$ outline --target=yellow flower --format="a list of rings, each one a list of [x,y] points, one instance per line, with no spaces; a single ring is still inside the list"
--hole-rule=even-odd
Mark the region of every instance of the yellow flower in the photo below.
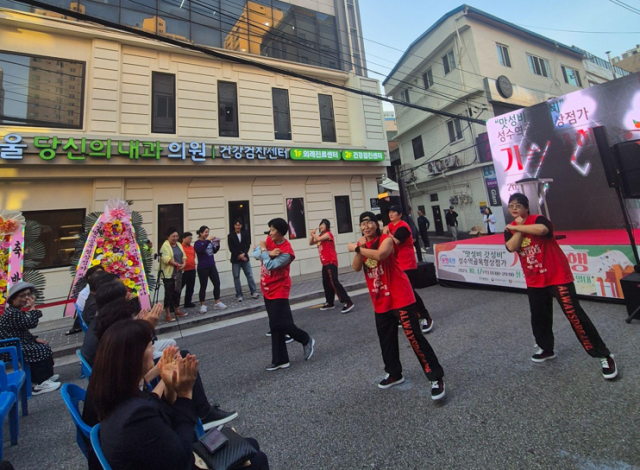
[[[103,252],[102,248],[97,248],[96,251],[97,254],[103,253]]]
[[[128,260],[127,263],[128,266],[133,266],[133,262],[130,260]]]
[[[135,268],[134,271],[135,274],[139,274],[140,273],[140,269],[139,268]]]
[[[4,287],[7,286],[7,281],[5,280],[0,280],[0,287]]]
[[[91,263],[92,266],[95,266],[100,264],[100,260],[96,259],[93,259]]]
[[[1,296],[0,297],[0,305],[2,305],[6,303],[5,299]]]

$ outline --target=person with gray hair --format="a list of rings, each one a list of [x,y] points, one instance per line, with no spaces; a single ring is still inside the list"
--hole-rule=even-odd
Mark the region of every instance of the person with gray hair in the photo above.
[[[40,319],[43,315],[42,311],[35,309],[35,285],[21,281],[11,286],[9,290],[5,311],[0,318],[0,339],[19,338],[24,359],[29,364],[31,371],[32,395],[37,395],[55,391],[62,385],[57,381],[60,376],[53,371],[54,363],[52,350],[47,342],[30,333],[30,330],[37,327]]]

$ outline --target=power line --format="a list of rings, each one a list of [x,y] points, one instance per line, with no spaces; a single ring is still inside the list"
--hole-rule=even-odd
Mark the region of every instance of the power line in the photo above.
[[[640,10],[637,9],[625,3],[620,0],[609,0],[610,2],[623,8],[636,14],[640,15]]]
[[[52,11],[81,20],[93,22],[116,30],[128,32],[128,33],[197,52],[222,60],[228,61],[261,69],[273,73],[285,75],[328,87],[391,103],[432,113],[479,124],[486,125],[484,121],[464,116],[460,116],[444,111],[417,105],[369,92],[334,83],[290,70],[236,56],[173,39],[115,23],[111,21],[62,8],[35,0],[23,0],[25,4]]]
[[[629,31],[625,32],[615,31],[589,31],[571,30],[551,28],[518,24],[518,26],[531,28],[538,29],[555,31],[564,32],[578,33],[589,34],[640,34],[640,31],[634,31],[636,32]]]

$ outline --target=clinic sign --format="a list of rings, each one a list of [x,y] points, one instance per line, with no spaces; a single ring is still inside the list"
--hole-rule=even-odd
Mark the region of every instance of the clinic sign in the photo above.
[[[8,163],[22,161],[26,155],[36,154],[43,162],[66,160],[71,163],[83,161],[109,161],[113,159],[135,161],[140,160],[185,162],[190,160],[195,163],[204,163],[215,160],[283,160],[306,161],[332,161],[373,162],[384,161],[386,156],[384,151],[354,150],[310,149],[259,146],[223,145],[218,146],[203,142],[173,142],[169,143],[141,140],[116,141],[111,139],[98,139],[70,137],[64,138],[56,136],[34,136],[28,143],[20,134],[7,134],[0,141],[0,160]]]

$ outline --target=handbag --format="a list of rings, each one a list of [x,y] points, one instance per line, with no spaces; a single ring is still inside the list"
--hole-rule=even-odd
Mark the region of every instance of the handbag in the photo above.
[[[193,444],[193,450],[207,465],[210,470],[230,470],[252,458],[257,452],[255,448],[245,439],[230,428],[223,427],[220,431],[228,440],[227,444],[217,450],[213,454],[199,441]]]

